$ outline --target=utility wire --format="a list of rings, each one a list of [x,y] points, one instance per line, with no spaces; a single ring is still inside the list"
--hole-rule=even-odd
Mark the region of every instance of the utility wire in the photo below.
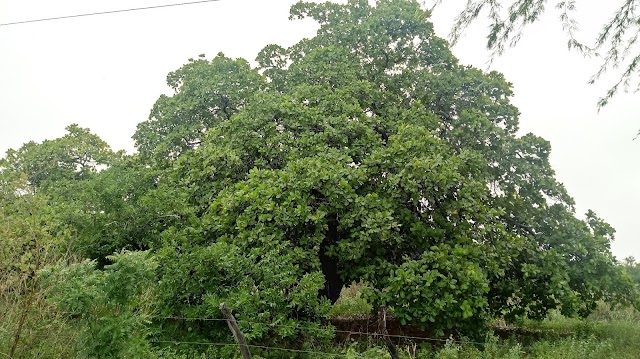
[[[196,1],[179,3],[162,5],[149,6],[145,7],[122,9],[99,12],[80,14],[62,16],[56,17],[27,20],[14,22],[4,23],[0,23],[0,26],[6,26],[30,23],[48,21],[72,18],[84,17],[109,14],[128,12],[154,9],[170,7],[176,7],[181,6],[198,4],[207,3],[221,1],[219,0],[199,0],[201,1]]]

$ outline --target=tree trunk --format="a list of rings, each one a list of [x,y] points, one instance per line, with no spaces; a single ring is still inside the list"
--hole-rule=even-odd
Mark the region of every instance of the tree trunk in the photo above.
[[[345,283],[339,275],[338,270],[338,263],[337,259],[330,257],[327,253],[327,249],[332,245],[336,243],[338,239],[337,220],[338,219],[334,218],[329,221],[329,228],[325,239],[320,247],[319,256],[322,272],[325,278],[325,286],[321,293],[329,299],[333,305],[335,304],[339,297],[342,289]]]

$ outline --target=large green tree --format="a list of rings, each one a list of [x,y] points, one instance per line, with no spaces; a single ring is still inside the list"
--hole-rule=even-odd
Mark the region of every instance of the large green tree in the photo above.
[[[551,144],[534,134],[518,136],[518,110],[510,104],[511,86],[498,72],[487,73],[459,63],[443,40],[434,35],[428,12],[415,1],[353,0],[345,4],[300,2],[291,8],[291,18],[311,18],[321,25],[316,36],[286,48],[270,44],[258,54],[258,69],[250,69],[243,60],[231,60],[220,55],[212,61],[195,60],[176,72],[194,75],[181,77],[175,96],[160,98],[158,105],[170,104],[166,119],[156,114],[139,126],[135,138],[143,151],[154,148],[148,162],[169,164],[160,182],[170,188],[180,188],[184,206],[192,208],[196,221],[164,230],[159,262],[161,281],[172,294],[162,310],[167,313],[213,315],[219,302],[232,297],[237,308],[247,308],[248,318],[280,322],[288,318],[315,320],[323,315],[323,307],[309,291],[320,289],[315,278],[324,278],[323,295],[335,302],[344,283],[366,280],[373,304],[388,306],[399,319],[437,331],[473,331],[489,316],[542,318],[553,307],[569,314],[587,314],[599,299],[626,300],[634,293],[628,280],[616,266],[608,245],[614,236],[607,225],[590,212],[586,222],[575,218],[572,199],[555,177],[548,160]],[[225,114],[220,103],[205,105],[210,101],[237,98]],[[244,64],[232,68],[220,79],[220,64]],[[164,123],[172,124],[161,132],[148,130]],[[269,266],[286,269],[274,277]],[[296,282],[307,283],[301,295]],[[264,265],[266,275],[254,271]],[[172,138],[197,139],[174,142]],[[175,111],[184,108],[197,113]]]

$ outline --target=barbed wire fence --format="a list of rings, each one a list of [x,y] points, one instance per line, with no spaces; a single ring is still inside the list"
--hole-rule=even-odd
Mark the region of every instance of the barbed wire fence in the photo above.
[[[355,335],[379,337],[388,337],[398,339],[403,339],[424,341],[433,342],[444,343],[448,342],[480,345],[484,345],[487,343],[467,340],[462,340],[451,338],[437,338],[421,336],[416,336],[392,334],[384,334],[373,332],[354,331],[336,329],[332,330],[336,333]],[[297,324],[281,324],[258,322],[239,319],[239,323],[255,325],[261,325],[269,327],[287,328],[298,329],[302,329],[310,331],[324,331],[325,329]],[[183,317],[179,316],[148,316],[149,319],[183,320],[186,321],[205,321],[226,322],[228,319],[220,318]]]
[[[394,348],[389,347],[389,340],[403,341],[407,343],[424,342],[436,343],[442,345],[449,343],[478,345],[483,346],[488,343],[469,340],[454,339],[453,337],[445,338],[437,338],[425,336],[421,336],[397,334],[390,334],[384,330],[384,332],[375,331],[345,330],[334,328],[312,326],[300,324],[286,324],[270,323],[239,319],[238,322],[243,325],[254,325],[265,326],[271,328],[285,328],[303,330],[313,333],[315,331],[320,332],[328,329],[337,334],[341,334],[346,337],[350,338],[355,336],[371,338],[378,340],[384,340],[387,345],[392,358],[398,358],[397,353]],[[309,354],[328,357],[345,357],[349,355],[345,353],[332,353],[315,350],[287,348],[250,344],[239,342],[232,343],[200,341],[160,340],[150,340],[150,342],[160,344],[213,346],[240,347],[244,346],[247,348],[271,351],[280,351],[294,353]],[[161,316],[153,315],[148,317],[149,319],[162,320],[196,321],[211,322],[224,322],[228,324],[230,320],[236,321],[235,317],[227,318],[194,317],[174,316]],[[367,323],[376,321],[368,318]],[[415,344],[413,347],[415,352]]]
[[[386,338],[409,344],[424,343],[434,343],[438,345],[444,345],[448,343],[459,344],[468,344],[480,346],[486,346],[487,342],[482,342],[464,339],[456,339],[452,337],[446,338],[439,338],[424,336],[382,333],[376,331],[346,330],[335,328],[329,328],[331,324],[322,327],[299,324],[283,324],[253,321],[249,320],[240,319],[236,321],[242,325],[255,325],[264,326],[270,328],[285,328],[303,330],[310,332],[323,332],[330,329],[333,333],[340,334],[347,338],[356,337],[370,338],[376,341],[384,340]],[[353,354],[329,352],[309,349],[301,349],[242,343],[238,343],[237,341],[229,342],[200,341],[156,339],[148,339],[149,343],[156,344],[162,344],[175,346],[184,345],[202,346],[223,347],[235,347],[239,349],[244,345],[248,349],[285,352],[303,354],[307,354],[330,358],[339,358],[346,357]],[[228,324],[230,319],[222,318],[179,316],[153,315],[144,315],[145,318],[151,320],[169,320],[211,322],[215,322]],[[8,354],[0,351],[0,357],[12,358]],[[48,335],[48,334],[35,335],[42,338]],[[376,321],[368,318],[369,323],[373,323]],[[72,315],[74,313],[59,313],[61,314]]]

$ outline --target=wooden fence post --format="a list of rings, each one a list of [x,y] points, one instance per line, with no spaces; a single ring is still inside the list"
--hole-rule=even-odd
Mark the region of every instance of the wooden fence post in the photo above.
[[[378,325],[378,330],[381,334],[385,343],[390,354],[392,359],[399,359],[399,356],[395,347],[388,333],[386,326],[386,308],[381,307],[379,312]]]
[[[239,346],[243,359],[251,359],[252,357],[247,345],[245,336],[239,328],[237,324],[236,320],[231,311],[224,302],[220,304],[220,309],[227,322],[228,325],[235,339]]]

